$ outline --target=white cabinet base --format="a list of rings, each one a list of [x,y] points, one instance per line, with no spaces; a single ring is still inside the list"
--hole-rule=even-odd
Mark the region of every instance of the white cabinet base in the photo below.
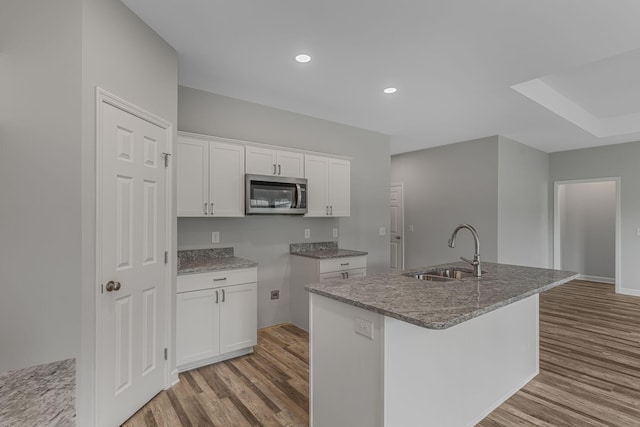
[[[538,294],[534,295],[444,330],[427,329],[315,294],[310,294],[311,305],[310,348],[311,426],[316,427],[363,425],[374,427],[417,426],[455,427],[475,425],[536,375],[539,371]],[[373,339],[355,333],[356,318],[372,323]]]
[[[212,357],[200,360],[196,362],[188,363],[181,365],[177,367],[178,372],[183,372],[198,368],[204,366],[215,363],[253,353],[253,346],[248,348],[242,349]]]

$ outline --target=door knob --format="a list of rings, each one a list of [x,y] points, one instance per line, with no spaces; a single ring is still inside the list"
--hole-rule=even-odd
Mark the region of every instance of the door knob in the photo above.
[[[110,281],[106,284],[106,290],[109,292],[116,291],[120,290],[121,286],[120,282]]]
[[[400,240],[402,238],[400,236],[396,236],[396,239]]]

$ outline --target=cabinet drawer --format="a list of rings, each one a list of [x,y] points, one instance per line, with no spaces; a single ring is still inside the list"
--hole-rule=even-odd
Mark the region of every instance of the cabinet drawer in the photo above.
[[[366,276],[366,268],[358,268],[360,269],[346,270],[348,271],[335,272],[321,273],[319,277],[319,282],[322,283],[339,280],[345,279],[358,278]]]
[[[257,268],[247,268],[249,269],[225,270],[212,272],[182,275],[177,277],[177,292],[187,292],[205,289],[208,289],[241,284],[257,282]]]
[[[358,257],[350,257],[329,259],[320,261],[320,273],[323,273],[339,271],[344,271],[359,268],[366,268],[366,256],[360,256]]]

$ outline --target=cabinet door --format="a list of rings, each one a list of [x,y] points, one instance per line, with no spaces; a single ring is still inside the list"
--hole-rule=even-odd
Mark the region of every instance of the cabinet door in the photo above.
[[[305,176],[308,181],[307,196],[308,211],[306,215],[308,217],[327,216],[328,210],[328,183],[327,179],[328,171],[328,163],[329,159],[325,157],[312,155],[305,155]]]
[[[304,156],[302,153],[283,151],[277,151],[277,175],[287,177],[304,178]]]
[[[257,283],[246,284],[226,287],[221,289],[222,295],[220,305],[220,353],[225,353],[236,350],[242,349],[256,345],[257,341]]]
[[[210,212],[213,216],[222,217],[231,217],[244,216],[244,179],[245,153],[243,145],[229,143],[215,142],[211,142],[210,148],[209,169],[209,185],[210,191],[209,198],[214,207]]]
[[[246,146],[246,174],[271,175],[277,175],[277,155],[275,150],[253,146]]]
[[[220,296],[220,290],[207,289],[206,290],[178,293],[176,307],[176,343],[177,355],[176,362],[178,366],[215,356],[219,354],[220,344],[220,337],[218,321],[220,304],[216,302],[216,293]]]
[[[350,161],[346,160],[329,158],[328,186],[329,201],[330,211],[330,215],[335,216],[350,216]]]
[[[189,216],[205,216],[207,212],[209,191],[208,185],[209,181],[208,171],[209,153],[209,141],[200,139],[178,136],[176,153],[177,169],[177,215],[182,217]]]

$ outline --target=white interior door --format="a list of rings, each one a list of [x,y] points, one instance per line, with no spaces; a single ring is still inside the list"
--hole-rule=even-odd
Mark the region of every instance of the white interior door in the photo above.
[[[165,381],[165,298],[166,200],[166,174],[162,154],[167,151],[168,139],[166,130],[108,104],[102,103],[101,151],[98,156],[101,186],[98,191],[98,214],[100,265],[99,279],[102,286],[99,296],[97,374],[98,387],[97,414],[99,425],[110,426],[119,425],[134,413],[163,388]]]
[[[404,270],[404,226],[403,203],[403,188],[401,184],[396,185],[392,185],[390,191],[390,230],[389,234],[390,238],[390,266],[391,270]]]

